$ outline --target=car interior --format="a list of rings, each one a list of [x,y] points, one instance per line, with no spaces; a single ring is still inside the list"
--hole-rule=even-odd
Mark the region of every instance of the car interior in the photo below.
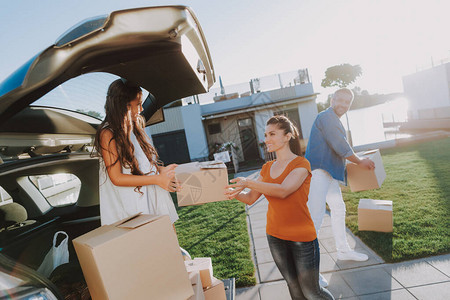
[[[99,160],[92,152],[94,137],[101,120],[107,87],[114,79],[124,78],[140,85],[145,93],[145,98],[143,115],[147,126],[164,121],[163,106],[184,97],[206,92],[213,84],[215,80],[210,54],[200,26],[192,11],[185,6],[167,6],[163,7],[138,8],[113,12],[109,16],[86,21],[68,31],[52,45],[31,59],[4,81],[0,83],[0,275],[24,272],[47,287],[53,285],[36,272],[52,247],[55,233],[62,230],[68,234],[69,262],[63,272],[58,266],[48,278],[62,291],[67,280],[84,281],[72,242],[73,239],[100,226],[99,185]],[[4,273],[1,268],[7,265],[15,266],[16,270]],[[0,300],[4,296],[0,288]],[[120,26],[124,21],[128,26]],[[83,299],[90,299],[84,294]],[[62,298],[57,290],[58,298]],[[83,90],[87,87],[93,90]]]
[[[51,247],[54,233],[61,230],[68,233],[70,241],[69,245],[70,259],[76,260],[76,255],[70,240],[95,228],[100,226],[98,190],[98,159],[91,157],[89,153],[76,154],[66,153],[54,155],[51,162],[39,156],[11,163],[12,165],[20,164],[20,168],[15,168],[10,172],[2,172],[0,179],[0,185],[15,201],[0,206],[0,245],[2,253],[27,266],[36,270]],[[47,200],[29,178],[35,176],[42,176],[42,174],[72,174],[78,178],[81,183],[78,201],[55,207],[51,206]],[[7,168],[10,163],[4,163],[3,168]],[[35,196],[41,193],[41,197]]]

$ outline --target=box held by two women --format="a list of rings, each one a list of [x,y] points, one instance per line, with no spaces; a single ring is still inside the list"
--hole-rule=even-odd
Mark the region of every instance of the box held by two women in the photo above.
[[[197,205],[212,202],[227,200],[224,194],[225,188],[228,184],[228,173],[226,165],[220,161],[209,161],[205,162],[193,162],[179,165],[175,170],[176,178],[180,183],[182,188],[180,192],[177,192],[178,206],[182,206]]]
[[[176,235],[168,216],[160,216],[139,214],[110,225],[104,225],[73,240],[74,246],[91,295],[93,300],[104,299],[149,299],[150,295],[155,299],[187,299],[194,294],[190,279],[186,270]]]
[[[357,154],[361,159],[368,158],[372,160],[375,164],[375,169],[369,170],[356,164],[351,162],[347,163],[347,177],[350,188],[352,192],[368,190],[380,188],[386,176],[381,156],[379,149],[372,150],[358,153]]]
[[[393,232],[393,216],[392,201],[387,200],[360,199],[358,207],[358,231],[368,231],[389,232]]]

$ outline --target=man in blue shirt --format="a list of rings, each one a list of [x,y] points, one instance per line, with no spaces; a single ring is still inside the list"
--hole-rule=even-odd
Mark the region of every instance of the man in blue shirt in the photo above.
[[[305,155],[311,164],[312,176],[308,201],[308,206],[318,235],[325,212],[327,203],[331,211],[331,224],[337,250],[337,259],[342,260],[347,260],[364,261],[369,258],[366,254],[356,252],[351,249],[347,242],[345,220],[346,208],[343,200],[339,183],[345,181],[345,162],[348,160],[369,169],[374,169],[374,162],[369,159],[360,159],[355,153],[347,141],[345,130],[340,119],[350,108],[354,96],[352,90],[343,88],[336,91],[331,100],[331,106],[324,111],[318,114],[313,124]],[[320,279],[321,285],[326,287],[327,283],[321,274]]]

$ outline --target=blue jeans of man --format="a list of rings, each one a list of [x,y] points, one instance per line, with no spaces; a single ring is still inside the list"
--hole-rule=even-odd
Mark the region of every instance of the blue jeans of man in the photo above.
[[[268,234],[267,236],[269,247],[275,263],[287,283],[290,294],[292,299],[334,299],[329,291],[319,286],[319,269],[320,257],[318,239],[310,242],[296,242],[279,239]]]

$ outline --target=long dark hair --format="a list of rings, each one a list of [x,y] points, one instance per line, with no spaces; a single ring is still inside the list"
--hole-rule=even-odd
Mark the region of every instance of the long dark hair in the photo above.
[[[296,127],[292,122],[290,119],[283,115],[276,115],[269,118],[269,119],[266,124],[267,125],[272,125],[270,124],[276,125],[279,127],[277,128],[284,130],[285,135],[286,134],[291,133],[292,137],[289,141],[289,146],[291,151],[295,154],[299,156],[302,156],[302,154],[300,142],[298,129]]]
[[[145,120],[141,116],[136,121],[132,121],[133,126],[125,125],[128,120],[128,104],[137,97],[142,91],[139,86],[124,79],[118,79],[110,84],[107,93],[105,107],[106,117],[97,129],[94,145],[95,152],[93,155],[102,157],[102,150],[108,150],[102,148],[100,142],[100,135],[103,130],[111,130],[113,136],[109,143],[114,139],[117,147],[118,157],[114,163],[110,167],[119,162],[123,167],[131,169],[131,174],[136,175],[144,175],[140,168],[137,160],[134,154],[135,149],[130,139],[131,128],[143,151],[151,164],[156,166],[160,165],[156,149],[150,143],[144,129]],[[140,185],[136,188],[140,193]]]

